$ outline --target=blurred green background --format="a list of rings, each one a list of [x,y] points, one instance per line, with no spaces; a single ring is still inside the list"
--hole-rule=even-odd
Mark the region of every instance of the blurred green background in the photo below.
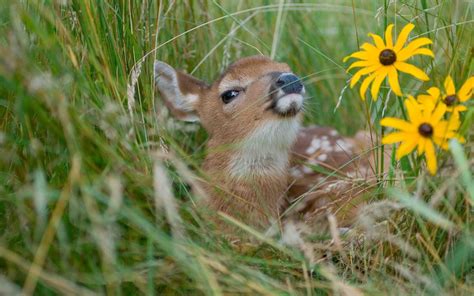
[[[74,0],[42,1],[0,0],[0,291],[36,293],[43,295],[92,293],[123,294],[137,293],[150,294],[230,294],[237,293],[326,295],[362,292],[370,294],[414,294],[439,292],[469,294],[472,290],[472,210],[463,198],[464,191],[450,191],[440,210],[458,226],[453,230],[442,229],[415,215],[404,213],[390,217],[382,233],[393,233],[393,240],[352,244],[347,250],[350,259],[333,254],[328,238],[322,239],[320,252],[329,258],[316,267],[311,278],[307,273],[308,266],[296,249],[283,251],[272,245],[254,246],[241,253],[207,228],[206,219],[193,208],[193,195],[176,166],[167,166],[187,231],[187,240],[178,242],[171,236],[165,216],[156,208],[153,181],[154,152],[165,146],[191,169],[196,169],[203,157],[207,133],[195,125],[179,123],[169,118],[153,87],[153,60],[159,59],[210,82],[231,62],[247,55],[264,54],[288,63],[297,74],[304,77],[308,95],[305,123],[334,126],[344,134],[351,134],[366,126],[368,115],[375,124],[382,115],[400,114],[399,106],[394,95],[366,105],[360,101],[357,90],[347,88],[348,78],[342,59],[368,40],[367,32],[382,34],[387,24],[395,23],[397,33],[408,21],[417,25],[410,37],[423,35],[433,39],[434,60],[415,58],[414,63],[428,73],[432,80],[425,84],[404,75],[400,79],[405,93],[418,93],[433,85],[439,85],[449,72],[459,82],[473,74],[473,1],[409,0],[266,1],[262,0],[209,1],[205,0],[186,1]],[[432,180],[420,179],[423,196],[429,197],[441,187],[460,188],[454,175]],[[473,122],[471,108],[466,114],[466,122]],[[29,269],[33,261],[40,269]]]

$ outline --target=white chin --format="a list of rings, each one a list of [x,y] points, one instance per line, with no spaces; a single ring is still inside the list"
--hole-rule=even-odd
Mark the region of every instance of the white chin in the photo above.
[[[289,94],[283,96],[279,98],[274,107],[274,110],[278,113],[282,115],[296,115],[301,109],[303,105],[303,101],[304,99],[302,95],[300,94]]]

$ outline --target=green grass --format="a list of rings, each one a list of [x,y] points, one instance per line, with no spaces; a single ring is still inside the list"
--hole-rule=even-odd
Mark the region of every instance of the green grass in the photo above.
[[[407,171],[394,173],[394,181],[381,183],[379,193],[369,197],[373,201],[361,215],[357,232],[341,237],[342,248],[331,245],[331,234],[309,241],[322,259],[311,267],[302,254],[241,225],[257,242],[238,249],[213,232],[205,211],[194,206],[199,196],[188,187],[203,158],[206,136],[205,131],[192,125],[178,123],[167,116],[161,101],[154,94],[152,67],[155,57],[211,82],[229,62],[244,56],[262,53],[288,63],[296,73],[304,77],[309,97],[305,122],[333,126],[345,134],[352,134],[367,125],[368,115],[376,129],[381,115],[402,115],[395,96],[363,105],[356,90],[347,89],[348,78],[342,59],[366,40],[368,31],[381,34],[388,23],[396,23],[397,31],[410,20],[417,26],[411,36],[423,34],[434,40],[435,59],[417,58],[414,62],[429,73],[431,81],[423,84],[405,75],[401,81],[403,91],[415,94],[442,83],[449,72],[457,82],[472,76],[474,39],[473,4],[467,1],[417,0],[383,1],[355,0],[323,1],[210,1],[206,0],[170,1],[96,1],[84,0],[44,1],[0,0],[0,295],[21,292],[43,295],[68,294],[249,294],[369,295],[474,294],[473,171],[473,104],[465,114],[461,130],[468,140],[463,146],[452,144],[451,151],[442,153],[439,159],[443,167],[437,176],[429,177],[415,159],[403,159],[402,165]],[[168,188],[176,200],[180,218],[159,206],[156,186]],[[171,179],[154,181],[152,173],[164,168]],[[155,153],[164,146],[170,150],[167,161]]]

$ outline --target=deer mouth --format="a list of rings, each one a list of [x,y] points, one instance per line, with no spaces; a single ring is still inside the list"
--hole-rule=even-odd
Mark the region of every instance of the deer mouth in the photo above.
[[[300,93],[294,93],[286,94],[281,91],[281,95],[280,92],[277,97],[273,99],[272,103],[269,107],[274,113],[280,116],[285,117],[294,117],[302,110],[304,99],[303,95]]]

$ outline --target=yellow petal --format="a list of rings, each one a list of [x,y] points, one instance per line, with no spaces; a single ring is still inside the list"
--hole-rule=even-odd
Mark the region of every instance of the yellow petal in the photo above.
[[[398,118],[386,117],[381,120],[380,123],[383,126],[390,127],[401,130],[401,131],[410,132],[416,132],[417,127],[414,125],[404,120]]]
[[[376,75],[372,74],[373,75],[368,76],[363,82],[360,88],[359,92],[362,99],[363,100],[367,99],[365,98],[367,89],[371,82],[375,79]]]
[[[370,61],[359,61],[352,63],[348,69],[346,70],[347,72],[352,69],[355,68],[361,67],[365,67],[373,65],[374,64]]]
[[[442,118],[446,112],[446,105],[444,104],[438,104],[438,105],[431,116],[430,123],[434,126],[436,126]]]
[[[459,129],[461,123],[457,115],[453,113],[453,114],[449,119],[449,121],[443,120],[442,120],[435,126],[433,136],[435,139],[437,138],[441,140],[447,140],[447,139],[455,137],[458,129]]]
[[[392,31],[394,25],[392,24],[391,24],[387,26],[385,33],[385,39],[387,48],[393,48],[393,44]]]
[[[418,95],[417,100],[420,104],[425,104],[427,102],[432,102],[433,100],[432,96],[428,95]]]
[[[425,45],[431,44],[433,43],[430,39],[426,38],[417,38],[411,42],[404,48],[397,52],[397,61],[404,61],[412,56],[414,51],[421,47]]]
[[[424,81],[428,81],[430,79],[429,78],[422,70],[417,67],[407,63],[403,62],[396,62],[394,65],[399,71],[407,73],[419,79]]]
[[[456,113],[463,112],[467,110],[467,107],[463,105],[459,105],[454,107],[449,107],[447,108],[447,112],[451,112]]]
[[[432,142],[433,141],[428,140],[426,143],[425,148],[425,154],[428,170],[429,171],[431,175],[434,175],[436,173],[437,169],[437,163],[434,146]]]
[[[414,103],[420,103],[413,97],[415,96],[409,95],[408,94],[407,100],[408,100]]]
[[[418,155],[422,155],[423,154],[425,149],[425,145],[427,141],[426,138],[422,137],[420,137],[418,144],[417,151]]]
[[[370,43],[366,42],[360,46],[360,48],[372,54],[372,53],[376,53],[381,51],[374,45]]]
[[[468,100],[472,96],[472,92],[474,88],[474,76],[473,76],[466,80],[466,81],[462,86],[459,91],[458,93],[458,97],[460,101],[460,102],[464,102]]]
[[[458,135],[455,137],[461,144],[464,144],[466,141],[467,140],[463,137]]]
[[[449,75],[448,75],[445,80],[444,85],[445,90],[447,95],[452,95],[456,93],[455,86],[451,76]]]
[[[445,141],[440,145],[439,145],[443,150],[447,150],[449,149],[449,145],[447,141]]]
[[[428,108],[432,110],[435,106],[436,105],[436,101],[434,99],[431,95],[419,95],[417,98],[420,105],[421,109],[425,109]]]
[[[422,119],[422,110],[419,104],[415,101],[413,97],[409,97],[409,99],[406,99],[404,103],[411,123],[416,126],[418,126],[418,125]]]
[[[412,51],[426,45],[432,44],[434,42],[430,39],[425,37],[420,37],[422,38],[417,38],[413,40],[409,43],[407,45],[404,49],[408,49],[408,50]]]
[[[439,123],[438,124],[435,128],[433,134],[433,138],[437,138],[443,140],[447,139],[448,138],[449,130],[448,122],[447,121],[443,121]],[[451,136],[453,135],[452,133]]]
[[[386,48],[386,47],[383,40],[380,36],[370,33],[369,32],[369,37],[370,35],[373,39],[376,46],[378,50],[382,50]]]
[[[384,136],[384,138],[382,140],[382,144],[391,144],[404,141],[411,134],[404,132],[394,132]]]
[[[411,52],[410,56],[419,55],[424,55],[429,56],[433,58],[434,58],[434,54],[431,49],[425,48],[420,48]]]
[[[409,23],[402,29],[399,35],[394,48],[395,52],[399,52],[407,40],[410,33],[413,29],[415,27],[413,24]]]
[[[443,136],[439,137],[435,135],[433,135],[432,138],[433,142],[437,145],[443,148],[444,150],[443,146],[446,146],[447,148],[447,143],[449,138],[447,136]],[[452,132],[450,136],[452,137],[456,136],[456,134]]]
[[[417,135],[413,135],[400,145],[396,152],[396,159],[399,160],[404,156],[408,154],[413,151],[417,144],[419,139],[419,136]]]
[[[355,58],[363,60],[367,60],[370,59],[371,55],[366,51],[357,51],[359,52],[355,52],[350,55],[345,57],[343,60],[343,62],[345,62],[349,59],[351,58]]]
[[[402,94],[399,83],[398,78],[398,72],[397,72],[395,67],[391,67],[390,71],[388,73],[388,78],[389,84],[393,92],[398,96],[402,96]]]
[[[427,90],[428,95],[429,93],[433,99],[434,102],[437,102],[440,95],[440,91],[439,88],[435,87],[432,87]]]
[[[421,112],[422,114],[421,121],[424,122],[429,122],[433,110],[432,106],[428,105],[429,106],[424,106],[424,107]]]
[[[448,129],[451,131],[457,131],[461,125],[460,116],[459,118],[459,113],[453,113],[449,119],[448,122]]]
[[[388,69],[390,68],[386,67],[384,67],[375,73],[374,74],[376,77],[373,82],[372,85],[371,90],[371,94],[372,98],[374,101],[378,98],[378,94],[381,84],[387,75]]]
[[[458,130],[461,124],[461,121],[455,116],[451,116],[448,120],[448,121],[444,120],[440,121],[437,126],[434,133],[434,136],[449,138],[450,138],[454,137]]]
[[[361,69],[357,72],[354,75],[351,79],[350,87],[352,88],[359,80],[361,77],[362,76],[370,73],[376,71],[379,67],[380,69],[381,65],[373,65],[375,66],[371,66]]]

